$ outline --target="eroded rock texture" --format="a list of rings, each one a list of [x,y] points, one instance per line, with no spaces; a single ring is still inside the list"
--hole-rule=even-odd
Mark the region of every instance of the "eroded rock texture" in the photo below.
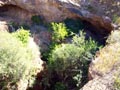
[[[110,24],[111,21],[110,18],[106,17],[107,15],[112,16],[108,14],[111,12],[106,13],[109,9],[106,8],[111,5],[111,7],[112,7],[111,3],[107,3],[106,4],[107,0],[101,2],[94,0],[88,1],[90,0],[0,0],[0,4],[1,8],[0,13],[1,11],[0,15],[4,16],[5,15],[12,16],[14,18],[20,18],[25,20],[29,20],[32,15],[36,14],[40,15],[45,19],[43,20],[50,21],[60,21],[65,19],[66,18],[73,18],[78,17],[86,21],[90,22],[98,28],[100,28],[100,27],[108,30],[108,33],[111,29],[112,31],[112,28]],[[117,1],[113,1],[114,5],[117,9],[119,9],[119,5],[118,4],[119,0],[115,0]],[[119,12],[118,12],[115,14],[119,14]],[[118,7],[116,6],[118,5]],[[9,15],[8,14],[9,12]]]
[[[115,16],[113,15],[119,16],[120,14],[120,12],[118,12],[120,9],[120,1],[118,0],[97,0],[0,0],[0,21],[5,21],[9,24],[10,22],[14,22],[24,24],[31,24],[31,17],[34,15],[39,15],[42,17],[43,21],[51,22],[53,21],[57,22],[65,20],[67,18],[76,18],[81,20],[84,24],[88,30],[87,32],[89,32],[95,35],[95,37],[99,39],[99,41],[103,41],[103,44],[105,40],[104,40],[113,29],[113,27],[111,24],[112,20],[111,19]]]

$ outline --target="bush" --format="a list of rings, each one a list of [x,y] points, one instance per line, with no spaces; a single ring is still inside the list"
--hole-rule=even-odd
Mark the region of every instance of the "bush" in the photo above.
[[[82,63],[87,61],[88,59],[88,61],[91,60],[91,57],[92,59],[95,54],[97,49],[98,50],[100,48],[101,48],[95,41],[90,38],[87,40],[85,38],[85,33],[82,31],[80,31],[79,35],[75,35],[73,38],[72,42],[75,46],[79,46],[78,47],[83,49],[82,52],[80,59],[82,62]]]
[[[82,77],[82,75],[87,75],[88,66],[89,60],[91,60],[93,57],[96,51],[99,47],[98,47],[97,43],[90,38],[89,40],[85,40],[85,35],[81,30],[80,35],[77,35],[73,37],[73,40],[71,44],[62,44],[61,47],[57,48],[55,48],[52,52],[50,57],[49,60],[48,68],[50,72],[56,72],[58,76],[64,78],[61,80],[65,80],[65,82],[68,77],[69,77],[73,78],[78,77],[78,81],[77,86],[80,86],[80,81]],[[82,71],[84,72],[82,73],[81,73]],[[82,70],[84,69],[84,71]],[[79,82],[79,85],[78,84]]]
[[[52,36],[53,42],[60,42],[65,39],[66,36],[68,36],[68,32],[66,27],[64,23],[51,23],[51,26],[53,31],[53,35]]]
[[[50,27],[49,25],[50,29],[52,29],[52,41],[50,47],[49,45],[49,50],[48,50],[42,54],[43,58],[47,59],[48,60],[50,55],[51,55],[52,50],[56,48],[62,46],[60,44],[62,43],[66,36],[67,37],[68,36],[68,32],[66,27],[64,23],[53,23],[55,22],[51,23]]]
[[[0,89],[2,90],[6,90],[6,88],[11,86],[12,85],[17,84],[21,79],[24,80],[24,79],[27,80],[34,79],[31,77],[33,77],[35,73],[33,72],[37,69],[36,66],[33,65],[34,55],[32,53],[30,48],[23,47],[22,43],[15,38],[13,36],[6,32],[0,32],[1,36],[0,34],[0,46],[1,44],[0,49]]]
[[[23,27],[21,27],[21,28],[17,30],[17,31],[13,33],[13,36],[17,38],[17,39],[23,43],[23,45],[27,45],[28,43],[30,34],[28,30],[23,29]]]

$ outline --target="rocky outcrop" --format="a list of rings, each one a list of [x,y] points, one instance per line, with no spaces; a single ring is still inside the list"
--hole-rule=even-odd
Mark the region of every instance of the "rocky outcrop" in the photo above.
[[[18,18],[20,18],[20,17],[25,20],[29,20],[31,16],[36,14],[37,15],[41,15],[44,19],[45,20],[50,22],[51,21],[61,21],[65,19],[66,18],[73,18],[77,17],[81,18],[81,19],[89,22],[95,26],[100,29],[104,29],[108,31],[105,32],[109,32],[113,29],[110,23],[111,22],[110,18],[106,17],[106,15],[99,11],[103,10],[104,13],[105,11],[101,8],[103,5],[98,1],[94,0],[90,1],[84,0],[33,0],[35,1],[31,0],[0,0],[1,4],[0,3],[1,7],[2,14],[4,10],[5,14],[7,12],[9,12],[10,16]],[[109,6],[112,4],[104,3],[104,7],[106,5],[108,4]],[[99,6],[97,5],[102,6],[97,8],[94,6]],[[116,3],[119,1],[112,1]],[[94,9],[96,9],[96,13],[95,11]],[[108,0],[104,0],[106,1]]]
[[[110,2],[106,2],[109,0],[104,0],[99,1],[93,0],[0,0],[0,17],[10,19],[9,22],[7,21],[7,23],[12,22],[15,22],[25,24],[31,24],[31,17],[34,15],[40,15],[43,21],[51,22],[53,21],[57,22],[62,21],[67,18],[71,18],[80,19],[83,23],[88,31],[86,32],[89,32],[93,34],[101,43],[104,43],[105,39],[108,35],[113,29],[113,25],[111,23],[114,16],[114,15],[119,16],[120,14],[120,12],[118,12],[120,8],[119,7],[119,0],[113,0]],[[7,20],[5,19],[3,20],[5,21]],[[2,21],[1,18],[0,21]],[[109,7],[111,8],[106,8]],[[112,10],[114,11],[111,11]],[[109,11],[111,12],[108,12]]]
[[[94,79],[90,81],[81,89],[79,90],[116,90],[114,84],[115,86],[114,82],[115,84],[115,80],[116,76],[118,73],[120,69],[119,70],[113,71],[112,72],[105,75],[101,77],[94,78]]]
[[[120,39],[119,41],[120,37],[120,33],[119,31],[116,31],[112,32],[112,33],[107,40],[108,45],[107,45],[102,49],[98,52],[97,51],[96,57],[91,63],[89,69],[89,79],[90,81],[80,90],[119,90],[120,87],[118,82],[120,82],[119,77],[120,79],[120,60],[119,62],[120,58]],[[116,81],[118,85],[118,89],[114,89],[117,87],[115,87],[116,85]],[[117,80],[115,79],[117,76]]]
[[[7,23],[3,21],[0,21],[0,31],[8,31],[9,30],[8,27]]]
[[[43,54],[43,52],[48,50],[49,49],[49,45],[50,45],[52,40],[52,36],[51,32],[47,30],[48,29],[44,27],[39,25],[40,26],[36,25],[32,27],[31,28],[31,32],[35,42],[36,42],[36,43],[40,48],[40,50]]]

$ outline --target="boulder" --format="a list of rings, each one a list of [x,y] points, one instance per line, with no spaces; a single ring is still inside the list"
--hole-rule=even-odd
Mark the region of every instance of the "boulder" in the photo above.
[[[119,90],[120,87],[119,87],[120,83],[119,85],[120,79],[119,81],[120,75],[120,63],[119,58],[120,60],[120,53],[119,55],[120,49],[119,37],[119,33],[118,33],[119,31],[114,31],[109,39],[109,44],[107,45],[102,49],[98,52],[97,51],[95,59],[91,62],[89,69],[89,79],[90,81],[85,85],[84,86],[81,90]],[[111,40],[113,41],[114,39],[114,43],[112,42],[110,42]],[[114,34],[115,33],[117,32],[118,34],[118,35]],[[115,89],[117,85],[118,88],[116,89]],[[116,37],[118,38],[115,38]]]
[[[116,90],[114,86],[115,84],[114,85],[115,79],[116,70],[115,73],[113,70],[111,73],[107,74],[102,77],[99,77],[95,78],[87,83],[82,89],[79,90]],[[119,72],[118,70],[117,72]]]

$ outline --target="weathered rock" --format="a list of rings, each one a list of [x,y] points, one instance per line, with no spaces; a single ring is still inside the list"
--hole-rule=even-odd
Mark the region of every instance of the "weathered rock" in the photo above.
[[[4,22],[0,21],[0,31],[8,31],[8,26],[6,22]]]
[[[108,21],[108,20],[103,21],[105,20],[101,17],[103,17],[107,16],[103,13],[99,11],[104,9],[100,8],[99,6],[98,9],[95,7],[93,7],[99,5],[103,6],[102,5],[99,1],[92,0],[94,1],[80,0],[33,0],[35,1],[31,0],[0,0],[2,4],[0,5],[7,8],[9,5],[9,11],[11,11],[13,12],[13,9],[10,8],[15,7],[16,9],[16,10],[14,9],[15,12],[11,14],[14,14],[14,16],[19,17],[26,19],[27,17],[29,18],[31,18],[29,17],[35,14],[43,16],[46,21],[60,21],[65,19],[66,18],[70,18],[74,17],[74,18],[78,16],[79,17],[81,17],[81,19],[86,20],[90,22],[94,25],[96,26],[97,24],[97,28],[101,28],[106,29],[109,31],[111,31],[113,29],[111,25]],[[106,5],[111,5],[111,4],[107,3],[103,5],[105,6]],[[94,10],[90,10],[92,9],[96,9],[96,11],[94,14]],[[115,3],[119,1],[119,0],[115,1],[112,1]],[[2,10],[2,7],[1,8]],[[85,8],[86,7],[88,8]]]
[[[115,76],[116,72],[120,72],[118,71],[113,72],[115,71],[110,72],[112,73],[107,74],[102,77],[98,77],[90,81],[81,89],[79,90],[115,90],[114,84],[115,80]]]
[[[47,51],[49,48],[48,48],[51,42],[52,38],[52,36],[51,32],[47,30],[48,29],[42,26],[34,26],[31,28],[31,32],[35,42],[40,48],[41,52]]]
[[[118,33],[119,31],[114,31],[115,32],[113,33],[111,34],[114,34],[114,35],[111,35],[113,36],[109,38],[111,39],[110,41],[109,39],[109,45],[107,45],[96,54],[96,58],[94,59],[90,65],[89,70],[89,79],[92,80],[88,82],[81,90],[116,90],[114,86],[115,82],[115,79],[118,74],[119,76],[120,68],[120,63],[119,58],[120,60],[120,53],[119,55],[120,49],[119,36],[119,33]],[[117,32],[118,34],[118,35],[115,34],[116,32]],[[114,39],[114,44],[113,42]],[[118,88],[117,90],[119,90]],[[116,38],[117,37],[117,40]],[[110,42],[111,41],[111,43]]]
[[[109,33],[113,30],[113,26],[111,23],[112,20],[109,18],[113,18],[114,14],[119,16],[120,14],[118,11],[119,9],[119,0],[112,0],[113,6],[111,3],[107,3],[108,0],[101,1],[91,0],[92,1],[86,0],[0,0],[0,17],[7,18],[5,17],[9,17],[13,20],[10,21],[14,22],[26,24],[31,24],[31,17],[34,15],[40,15],[44,21],[50,22],[54,21],[57,22],[62,21],[67,18],[74,18],[81,19],[84,24],[89,32],[92,32],[98,40],[101,43],[105,43],[105,37],[107,37]],[[107,12],[111,9],[107,9],[108,6],[114,10],[109,12]],[[1,18],[0,20],[1,22]],[[91,27],[92,25],[92,29]],[[99,6],[101,7],[98,7]]]

